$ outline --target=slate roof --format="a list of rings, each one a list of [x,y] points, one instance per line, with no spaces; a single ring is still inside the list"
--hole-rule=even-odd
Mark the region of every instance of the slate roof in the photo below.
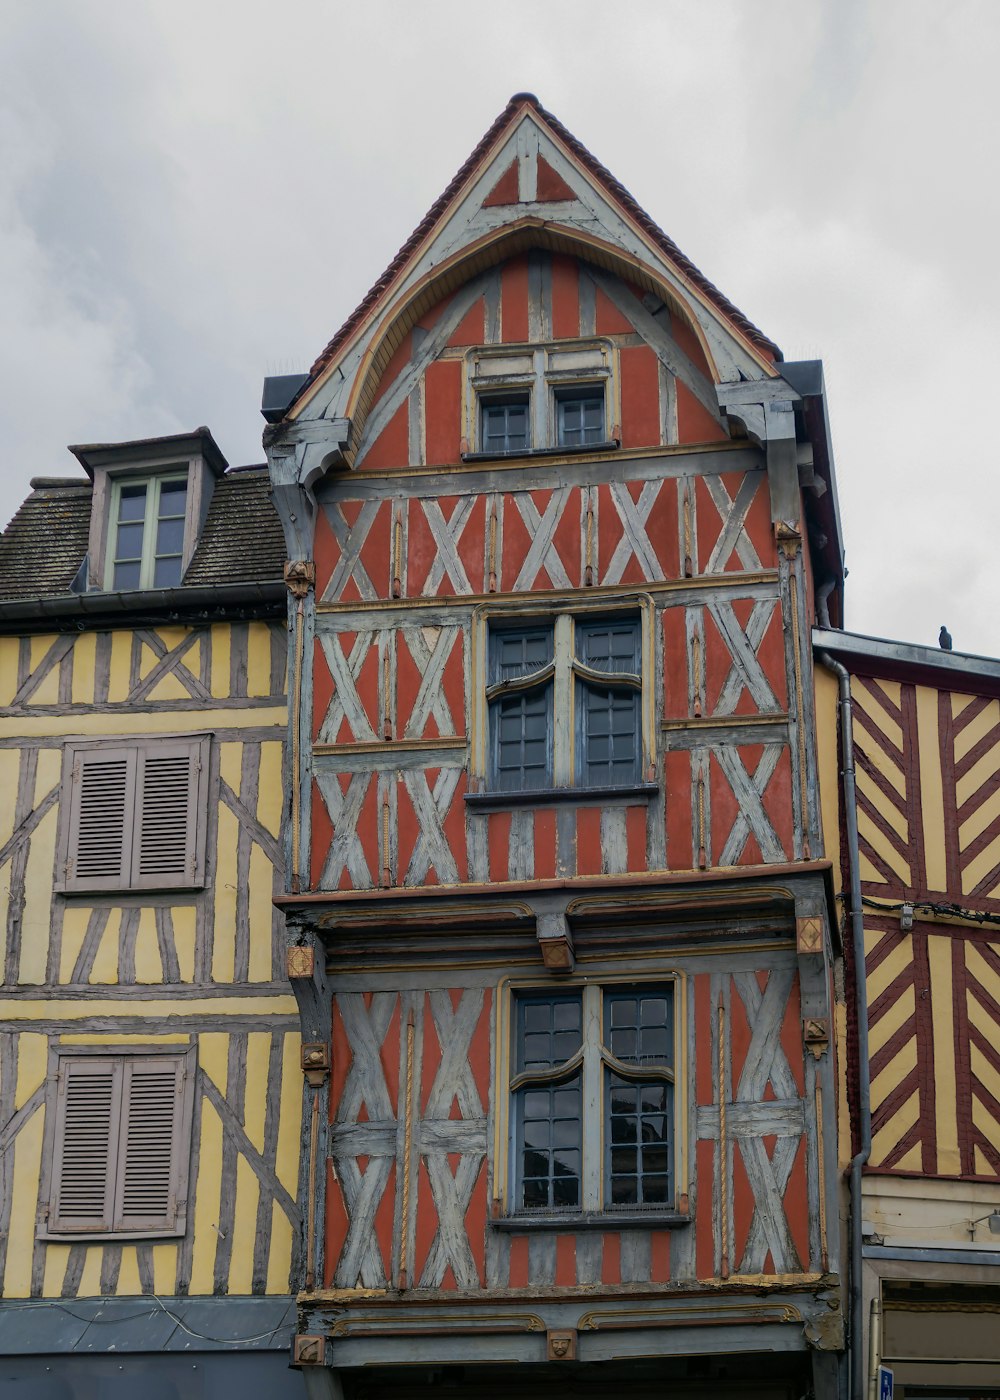
[[[41,478],[32,481],[33,491],[19,509],[0,539],[0,599],[30,599],[45,595],[67,594],[87,552],[91,509],[92,487],[90,480]]]
[[[522,105],[529,104],[570,149],[589,172],[636,222],[660,249],[676,264],[719,310],[735,324],[758,349],[780,361],[784,358],[780,348],[745,316],[690,260],[643,209],[631,194],[591,152],[551,113],[544,108],[533,93],[519,93],[514,95],[369,291],[316,359],[296,396],[297,401],[341,349],[425,238],[502,131]]]
[[[35,478],[31,495],[26,499],[0,539],[0,601],[20,601],[67,596],[87,553],[93,488],[88,479]],[[270,499],[266,466],[233,469],[217,481],[201,536],[180,588],[281,582],[285,552],[281,525]]]
[[[211,585],[227,583],[281,581],[286,553],[283,532],[269,493],[269,480],[266,466],[233,469],[217,481],[199,542],[183,581],[184,585]]]

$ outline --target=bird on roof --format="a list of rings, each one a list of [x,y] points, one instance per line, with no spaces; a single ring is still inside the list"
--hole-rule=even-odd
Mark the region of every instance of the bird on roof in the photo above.
[[[945,625],[942,625],[939,632],[939,646],[945,650],[952,650],[953,642],[952,637]]]

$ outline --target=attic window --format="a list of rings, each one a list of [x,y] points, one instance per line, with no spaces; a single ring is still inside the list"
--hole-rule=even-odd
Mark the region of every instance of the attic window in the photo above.
[[[605,399],[603,385],[592,387],[576,386],[572,389],[556,391],[558,442],[559,447],[571,447],[602,443],[606,440],[605,419]]]
[[[530,446],[530,400],[526,392],[499,398],[488,398],[483,400],[481,406],[481,433],[482,451],[491,454],[524,453]]]
[[[113,590],[174,587],[180,585],[183,569],[183,553],[187,500],[187,474],[123,479],[114,482],[111,507],[112,546],[109,552],[108,585]]]

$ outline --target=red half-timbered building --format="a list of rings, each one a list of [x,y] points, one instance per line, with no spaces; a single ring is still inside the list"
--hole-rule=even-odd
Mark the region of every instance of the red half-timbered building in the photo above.
[[[833,1397],[842,1342],[831,965],[835,956],[816,777],[810,636],[818,580],[836,615],[843,571],[820,366],[782,363],[780,352],[679,251],[604,168],[529,94],[513,99],[304,381],[269,383],[265,443],[288,548],[291,725],[287,837],[289,964],[303,1027],[305,1275],[295,1360],[332,1393],[405,1396],[432,1376],[448,1394],[507,1393],[513,1377],[527,1393],[600,1394],[625,1383],[635,1392]]]

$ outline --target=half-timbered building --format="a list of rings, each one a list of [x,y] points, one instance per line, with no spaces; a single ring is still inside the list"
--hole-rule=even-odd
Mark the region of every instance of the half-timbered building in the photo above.
[[[301,1105],[298,1018],[285,976],[283,921],[271,902],[283,879],[280,840],[283,756],[287,716],[283,544],[264,468],[231,471],[206,428],[172,438],[72,448],[83,470],[69,478],[40,478],[0,541],[0,918],[4,935],[0,1052],[0,1390],[41,1400],[120,1395],[279,1396],[302,1385],[286,1368],[292,1279],[299,1233],[298,1156]]]
[[[880,1363],[891,1370],[903,1395],[994,1393],[1000,1373],[1000,779],[1000,662],[979,657],[817,629],[817,718],[829,849],[844,855],[834,875],[857,929],[848,943],[848,994],[840,1032],[846,1075],[841,1165],[853,1167],[856,1243],[852,1339],[853,1393],[874,1383]]]
[[[605,1394],[621,1384],[644,1394],[834,1396],[842,1330],[831,966],[836,952],[817,781],[810,632],[818,580],[836,617],[843,571],[822,376],[817,362],[791,364],[692,264],[591,154],[529,94],[515,97],[305,379],[269,386],[265,443],[289,561],[290,728],[284,909],[309,1082],[302,1141],[304,1282],[294,1356],[316,1386],[357,1396],[405,1395],[431,1378],[443,1393]]]

